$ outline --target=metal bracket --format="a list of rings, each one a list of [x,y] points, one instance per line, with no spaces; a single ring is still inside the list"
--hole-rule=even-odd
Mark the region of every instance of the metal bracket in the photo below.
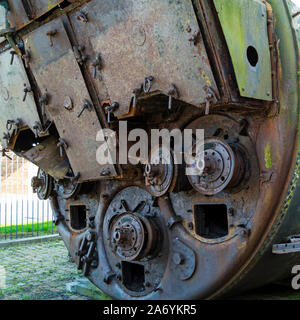
[[[98,266],[98,255],[96,249],[96,244],[97,236],[96,232],[90,229],[86,232],[84,239],[81,242],[79,250],[75,253],[79,258],[79,260],[78,269],[82,269],[83,271],[84,277],[88,275],[90,271],[90,267],[95,268]]]
[[[287,243],[279,244],[274,244],[272,249],[272,253],[275,254],[284,254],[300,252],[300,236],[291,236],[287,238]]]

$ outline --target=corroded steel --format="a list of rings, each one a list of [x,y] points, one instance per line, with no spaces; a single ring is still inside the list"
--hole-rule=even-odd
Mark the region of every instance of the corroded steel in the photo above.
[[[99,145],[96,140],[97,132],[102,128],[95,110],[92,105],[90,96],[78,65],[75,58],[70,41],[62,23],[59,19],[44,25],[24,38],[25,50],[31,53],[30,67],[36,79],[40,92],[49,94],[49,102],[46,108],[46,113],[50,119],[54,121],[61,138],[65,140],[68,145],[65,149],[75,175],[80,173],[79,181],[99,179],[102,170],[109,170],[112,176],[116,174],[113,166],[102,166],[97,163],[96,158],[96,152]],[[73,109],[65,108],[66,100],[72,100]],[[85,163],[84,168],[81,163]]]
[[[28,126],[34,131],[35,122],[39,122],[40,118],[34,98],[33,94],[30,92],[28,93],[25,101],[23,101],[24,95],[24,89],[30,85],[30,83],[21,59],[19,56],[15,56],[11,65],[12,59],[11,50],[8,50],[0,55],[0,64],[2,72],[0,74],[0,131],[2,144],[6,144],[8,142],[3,140],[3,135],[5,132],[12,131],[7,129],[7,122],[8,120],[17,122],[19,118],[19,126],[22,127]]]
[[[16,31],[8,23],[2,33],[7,39],[0,46],[0,81],[1,106],[0,127],[4,146],[39,166],[51,183],[40,176],[33,180],[34,189],[43,191],[41,196],[46,198],[50,195],[56,225],[78,267],[97,286],[112,297],[122,299],[187,299],[219,297],[262,285],[289,275],[291,266],[299,263],[299,254],[276,254],[276,244],[291,249],[289,241],[299,236],[299,165],[299,15],[289,1],[230,0],[110,1],[91,0],[87,1],[63,1],[60,10],[52,10],[60,1],[31,1],[32,12],[26,7],[26,15],[35,22],[20,22]],[[189,163],[177,164],[177,156],[185,151],[185,144],[178,152],[172,139],[172,163],[151,163],[152,157],[161,160],[161,145],[156,145],[149,157],[141,154],[130,157],[142,160],[136,165],[120,161],[113,165],[99,165],[96,160],[97,132],[104,127],[119,132],[125,117],[128,129],[143,129],[150,143],[151,129],[186,130],[192,134],[193,140],[187,151],[197,153],[196,129],[204,129],[204,159],[191,164],[200,170],[193,176],[185,176]],[[116,151],[118,155],[134,146],[134,142],[123,136],[117,137],[121,142]]]
[[[73,22],[76,27],[81,23],[77,32],[82,32],[89,35],[89,43],[95,54],[100,53],[105,67],[100,71],[105,82],[111,101],[119,101],[120,107],[115,113],[120,117],[129,112],[132,97],[134,89],[139,88],[147,77],[155,77],[151,86],[151,92],[161,92],[167,94],[172,84],[178,86],[181,99],[193,105],[198,106],[205,101],[206,96],[204,87],[209,86],[218,91],[210,67],[209,62],[194,11],[190,1],[166,2],[155,0],[150,2],[127,0],[121,2],[109,0],[105,1],[93,1],[87,4],[82,8],[89,18],[88,24],[77,20],[78,13],[73,15]],[[120,65],[120,57],[123,57]],[[102,15],[97,14],[102,11]]]

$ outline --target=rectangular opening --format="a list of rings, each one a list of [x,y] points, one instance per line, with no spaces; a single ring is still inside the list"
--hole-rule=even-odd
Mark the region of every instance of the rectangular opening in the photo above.
[[[195,230],[198,235],[205,238],[210,239],[215,239],[223,237],[228,235],[228,223],[227,206],[223,204],[203,204],[199,205],[194,205],[194,216]]]
[[[87,219],[86,214],[87,216],[87,210],[85,205],[71,205],[70,208],[70,221],[71,227],[75,230],[82,230],[86,228],[87,223]]]
[[[145,290],[144,284],[145,280],[145,273],[144,266],[139,264],[126,262],[122,262],[122,276],[124,286],[131,291],[140,292]]]

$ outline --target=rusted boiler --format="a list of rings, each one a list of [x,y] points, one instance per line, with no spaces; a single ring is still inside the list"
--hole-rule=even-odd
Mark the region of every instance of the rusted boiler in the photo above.
[[[59,232],[78,267],[98,287],[116,299],[197,299],[222,297],[266,284],[290,275],[292,266],[300,263],[300,191],[299,184],[300,162],[299,135],[299,65],[300,15],[291,1],[231,0],[93,0],[89,1],[63,0],[0,0],[0,130],[3,155],[9,149],[40,167],[31,185],[42,200],[50,198]],[[150,139],[151,130],[191,130],[204,129],[202,173],[186,176],[185,171],[189,164],[176,164],[173,150],[168,151],[172,162],[161,163],[163,151],[160,144],[150,150],[148,159],[143,159],[137,151],[136,164],[119,161],[136,141],[117,134],[125,123],[128,130],[142,129]],[[99,152],[99,132],[106,128],[118,136],[117,162],[100,164],[96,156]],[[152,158],[159,159],[155,164],[151,163]]]

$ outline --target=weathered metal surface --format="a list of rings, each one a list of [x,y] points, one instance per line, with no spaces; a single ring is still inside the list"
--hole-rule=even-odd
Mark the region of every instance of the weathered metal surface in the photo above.
[[[33,163],[37,166],[42,169],[54,178],[58,180],[63,179],[67,175],[69,168],[69,163],[65,157],[61,158],[59,155],[59,152],[57,148],[57,142],[55,137],[51,136],[37,145],[26,151],[23,151],[17,154],[22,157],[23,157]]]
[[[96,160],[96,152],[99,146],[96,140],[97,132],[102,129],[87,89],[79,67],[76,61],[71,44],[68,38],[60,18],[43,26],[25,37],[25,49],[31,53],[30,67],[37,82],[39,89],[42,94],[47,93],[49,96],[49,102],[46,108],[46,113],[54,122],[62,140],[66,142],[67,147],[64,152],[66,152],[75,175],[80,173],[79,181],[93,180],[101,177],[100,173],[104,170],[108,170],[112,176],[116,174],[114,167],[109,165],[105,166],[101,166]],[[71,99],[73,106],[72,110],[65,109],[66,99]],[[83,111],[85,105],[91,106]]]
[[[32,18],[38,17],[54,8],[59,4],[63,2],[65,0],[26,0],[22,2],[27,6],[28,10],[28,15]]]
[[[213,0],[218,14],[230,53],[241,96],[246,97],[272,101],[272,78],[270,56],[270,52],[268,43],[267,20],[267,15],[266,8],[262,1],[254,0]]]
[[[233,28],[231,38],[236,37],[236,51],[243,66],[236,64],[233,58],[234,71],[226,45],[231,42],[223,34],[213,2],[208,0],[180,1],[99,1],[93,0],[59,20],[56,13],[46,18],[52,22],[39,26],[30,34],[22,31],[27,57],[24,61],[31,80],[22,91],[26,101],[34,94],[40,105],[44,126],[47,120],[54,121],[47,132],[51,136],[38,138],[38,144],[32,148],[32,133],[28,130],[20,133],[11,148],[43,169],[55,178],[52,202],[58,228],[74,260],[86,276],[107,294],[119,299],[185,299],[206,298],[262,284],[289,274],[291,263],[299,263],[299,255],[272,255],[273,245],[281,243],[291,234],[300,235],[299,212],[299,180],[300,158],[297,133],[299,122],[299,54],[292,22],[286,1],[269,0],[273,8],[257,1],[215,1],[219,14],[227,17],[226,26]],[[116,178],[112,174],[102,181],[101,170],[96,164],[96,131],[101,128],[98,115],[105,125],[118,132],[118,119],[112,116],[114,112],[119,118],[127,116],[130,129],[144,128],[149,135],[152,128],[204,130],[207,147],[203,165],[205,171],[189,180],[183,174],[187,165],[162,166],[128,165],[122,167],[125,174]],[[247,46],[255,47],[258,41],[258,62],[247,75]],[[266,116],[267,107],[272,97],[280,103],[276,117]],[[240,79],[235,80],[234,72],[244,80],[252,94],[238,95]],[[270,91],[270,98],[260,96],[261,89],[278,83],[278,94]],[[269,54],[269,63],[262,58],[259,50]],[[139,112],[135,113],[128,109],[131,101]],[[202,180],[206,180],[202,188],[193,188]],[[272,64],[273,78],[265,67]],[[210,65],[220,90],[216,89]],[[42,181],[37,179],[32,186],[37,187]],[[273,47],[275,36],[281,41]],[[148,184],[158,187],[155,193]],[[275,62],[281,67],[277,75]],[[273,30],[272,11],[276,22]],[[107,122],[104,118],[104,109],[108,114]],[[244,20],[233,26],[239,18]],[[10,120],[8,127],[14,126]]]
[[[17,122],[19,119],[19,128],[27,126],[34,132],[35,121],[39,123],[40,119],[34,98],[31,92],[28,93],[25,101],[23,101],[24,95],[24,88],[30,85],[22,60],[19,56],[15,56],[11,66],[12,55],[10,49],[0,55],[0,66],[1,70],[0,77],[0,131],[2,143],[7,143],[3,141],[3,133],[8,133],[7,124],[8,120]]]
[[[21,0],[9,0],[7,1],[9,10],[7,14],[7,19],[9,23],[11,28],[15,28],[17,30],[21,28],[27,24],[30,20],[24,8],[23,3]]]
[[[164,274],[166,267],[169,247],[167,235],[162,232],[164,229],[164,219],[159,209],[154,203],[151,195],[141,188],[135,186],[126,188],[120,191],[114,198],[107,209],[104,219],[103,231],[104,235],[103,239],[108,262],[115,275],[116,281],[116,285],[121,288],[124,293],[138,297],[144,296],[159,288],[160,280]],[[128,244],[118,245],[112,241],[116,240],[111,232],[116,230],[118,222],[120,222],[119,227],[126,226],[126,216],[128,219],[128,228],[134,231]],[[144,246],[140,247],[143,238],[145,241]],[[116,251],[110,248],[113,243]],[[133,249],[129,244],[134,244]],[[136,255],[134,248],[136,245]],[[142,272],[137,272],[140,270],[145,270]],[[136,276],[131,276],[136,272]]]
[[[272,249],[272,253],[275,254],[286,254],[300,252],[300,242],[298,241],[296,242],[286,243],[278,244],[274,244]]]
[[[134,89],[140,88],[146,78],[152,76],[154,79],[151,85],[151,92],[162,92],[167,95],[173,83],[178,89],[180,99],[197,106],[204,102],[206,97],[205,87],[210,86],[214,91],[218,91],[213,77],[200,31],[192,5],[190,1],[173,1],[164,2],[156,0],[147,2],[141,0],[111,1],[93,1],[85,6],[84,9],[89,19],[88,23],[83,23],[83,28],[90,36],[90,43],[95,53],[99,53],[103,60],[102,75],[111,100],[119,103],[120,108],[114,113],[119,116],[128,113]]]
[[[103,76],[102,72],[104,65],[103,58],[101,52],[96,52],[91,39],[97,36],[100,31],[101,27],[98,22],[99,18],[99,1],[91,1],[81,7],[79,11],[75,11],[69,15],[70,22],[72,26],[73,31],[77,41],[80,45],[85,47],[85,54],[89,56],[89,58],[84,65],[88,74],[89,80],[92,84],[96,91],[97,97],[100,101],[101,104],[104,101],[108,101],[110,97],[107,91],[106,84],[103,80]],[[84,22],[80,17],[82,11],[88,19],[88,22]],[[100,65],[94,65],[97,64],[97,59],[99,59]]]

